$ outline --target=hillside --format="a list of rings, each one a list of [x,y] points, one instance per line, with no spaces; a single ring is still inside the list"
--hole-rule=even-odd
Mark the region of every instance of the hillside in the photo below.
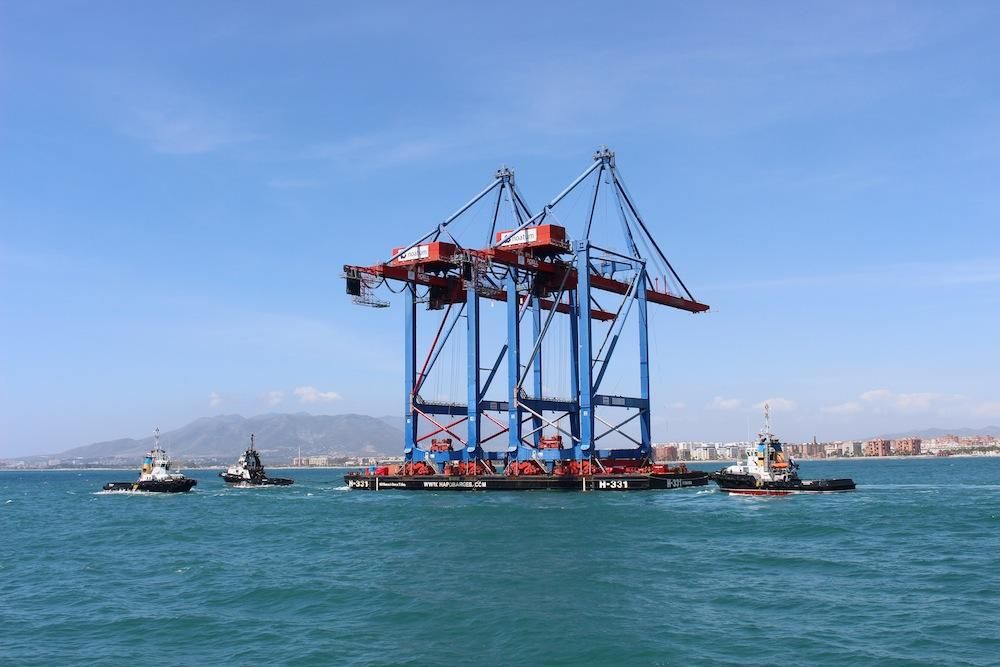
[[[198,419],[180,428],[161,433],[161,443],[174,458],[191,460],[199,458],[234,457],[248,444],[250,432],[255,434],[257,447],[268,461],[288,462],[300,452],[304,455],[360,454],[400,454],[402,447],[402,431],[381,419],[356,414],[334,415],[297,414],[269,414],[246,418],[239,415],[223,415]],[[137,459],[152,446],[152,435],[138,439],[129,438],[100,442],[74,448],[58,454],[61,459],[79,458],[94,460],[116,458]]]

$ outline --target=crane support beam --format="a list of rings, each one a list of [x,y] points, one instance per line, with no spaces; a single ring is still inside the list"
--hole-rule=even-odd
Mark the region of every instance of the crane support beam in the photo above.
[[[525,254],[499,248],[471,252],[480,257],[505,266],[534,272],[558,275],[565,271],[572,272],[566,285],[570,288],[575,287],[578,281],[576,270],[566,264],[546,261]],[[647,301],[693,313],[706,312],[710,306],[693,300],[653,290],[647,289]],[[629,291],[630,283],[591,273],[591,288],[623,295]]]

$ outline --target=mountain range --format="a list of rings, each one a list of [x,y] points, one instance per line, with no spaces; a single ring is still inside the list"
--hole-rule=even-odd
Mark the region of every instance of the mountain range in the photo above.
[[[160,433],[161,444],[173,458],[185,460],[212,458],[234,459],[249,443],[250,434],[254,432],[256,446],[266,460],[276,463],[289,462],[300,453],[306,455],[399,455],[402,451],[402,417],[377,418],[358,414],[328,415],[296,414],[265,414],[247,418],[236,414],[201,418],[177,429]],[[129,438],[99,442],[71,449],[56,455],[63,459],[105,460],[118,458],[136,460],[152,447],[153,436],[142,438]]]
[[[248,443],[250,434],[255,433],[257,448],[268,462],[287,463],[300,454],[312,456],[398,455],[402,453],[403,420],[400,416],[373,417],[359,414],[319,415],[304,413],[285,414],[271,413],[247,418],[236,414],[201,418],[179,428],[161,433],[161,443],[171,456],[179,460],[224,459],[235,458]],[[100,442],[73,448],[55,455],[61,459],[81,459],[87,462],[118,460],[135,462],[152,447],[153,437],[127,438]],[[933,438],[948,435],[966,436],[987,435],[1000,436],[1000,427],[989,426],[981,429],[966,428],[948,429],[935,428],[876,436],[890,440],[905,437]]]

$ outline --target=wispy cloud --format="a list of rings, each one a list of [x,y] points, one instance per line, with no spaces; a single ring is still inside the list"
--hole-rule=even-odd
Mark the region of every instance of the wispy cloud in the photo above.
[[[266,403],[270,406],[275,406],[283,402],[284,398],[284,392],[280,390],[271,390],[265,395],[265,399]]]
[[[494,154],[500,149],[505,157],[539,150],[560,153],[566,144],[599,143],[599,138],[660,130],[711,135],[729,134],[838,110],[857,110],[880,102],[913,82],[887,67],[871,67],[877,59],[919,49],[961,28],[951,13],[916,10],[902,11],[877,6],[789,8],[784,21],[762,21],[758,11],[732,4],[705,12],[695,30],[699,37],[636,34],[612,48],[595,45],[568,51],[542,41],[508,51],[498,69],[495,53],[469,50],[465,58],[449,63],[463,86],[462,101],[425,114],[387,115],[364,129],[311,145],[303,156],[343,161],[353,167],[372,168],[396,166],[427,158]],[[412,14],[402,24],[433,29],[431,16]],[[790,80],[789,71],[814,73]],[[850,172],[836,178],[856,179]],[[340,29],[332,25],[319,31]]]
[[[860,398],[871,407],[882,410],[897,410],[903,412],[924,412],[940,404],[954,401],[960,399],[960,396],[933,392],[895,393],[885,389],[877,389],[862,393]]]
[[[217,392],[213,392],[209,395],[208,402],[210,407],[214,407],[220,405],[223,401],[222,396]]]
[[[739,409],[743,403],[742,399],[734,398],[728,398],[721,396],[715,396],[709,406],[714,409],[731,410]]]
[[[968,411],[968,407],[961,404],[962,399],[961,395],[932,392],[897,393],[884,388],[864,391],[857,399],[821,408],[821,412],[828,414],[846,416],[865,413],[876,414],[911,414],[927,413],[944,409]]]
[[[948,262],[911,262],[846,272],[817,275],[803,275],[761,280],[736,281],[706,285],[699,290],[708,291],[748,290],[809,287],[831,287],[844,288],[873,286],[912,289],[926,289],[932,287],[984,284],[1000,282],[1000,258],[975,258]]]
[[[778,412],[789,412],[794,410],[798,407],[796,401],[789,399],[778,397],[774,397],[758,403],[753,406],[754,408],[759,410],[763,409],[765,405],[768,405],[771,410]]]
[[[864,408],[861,404],[855,401],[850,401],[838,404],[821,408],[821,412],[834,415],[854,415],[863,412]]]
[[[330,402],[338,400],[342,397],[336,392],[332,391],[322,391],[312,386],[297,387],[293,392],[296,397],[303,403]]]
[[[155,152],[170,155],[194,155],[210,153],[259,138],[259,133],[249,129],[245,111],[236,112],[210,94],[198,91],[188,84],[171,82],[145,73],[102,72],[84,77],[83,83],[102,108],[101,112],[116,131],[141,143]]]
[[[318,143],[308,147],[302,152],[302,157],[309,159],[320,159],[340,163],[353,168],[372,169],[402,165],[417,161],[439,157],[462,143],[458,138],[458,133],[453,129],[446,133],[440,133],[435,137],[419,138],[408,132],[387,131],[350,137],[342,140]]]
[[[130,117],[125,120],[124,130],[127,134],[149,145],[154,151],[166,154],[185,155],[208,153],[225,146],[247,140],[249,136],[242,133],[227,119],[203,110],[192,108],[163,109],[141,105],[131,109]]]

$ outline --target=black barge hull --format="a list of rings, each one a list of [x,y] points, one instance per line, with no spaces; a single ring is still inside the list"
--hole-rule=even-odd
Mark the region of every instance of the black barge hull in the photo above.
[[[294,480],[286,478],[273,478],[267,477],[257,481],[247,480],[241,477],[231,476],[224,473],[219,473],[219,476],[228,484],[241,487],[276,486],[285,486],[294,484]]]
[[[850,491],[856,488],[854,481],[848,478],[835,479],[799,480],[760,482],[753,476],[721,473],[711,473],[711,477],[718,485],[720,491],[733,494],[766,496],[767,495],[784,495],[808,493],[830,493]]]
[[[104,485],[103,489],[107,491],[133,491],[142,492],[175,493],[188,492],[197,484],[197,480],[190,478],[176,480],[160,481],[110,482]]]
[[[467,476],[429,475],[418,476],[349,474],[343,477],[350,489],[374,491],[391,490],[454,491],[519,491],[542,490],[583,491],[605,491],[661,490],[684,488],[707,485],[709,478],[708,474],[700,471],[690,471],[685,473],[592,475],[584,476],[530,475],[513,476],[495,475]]]

